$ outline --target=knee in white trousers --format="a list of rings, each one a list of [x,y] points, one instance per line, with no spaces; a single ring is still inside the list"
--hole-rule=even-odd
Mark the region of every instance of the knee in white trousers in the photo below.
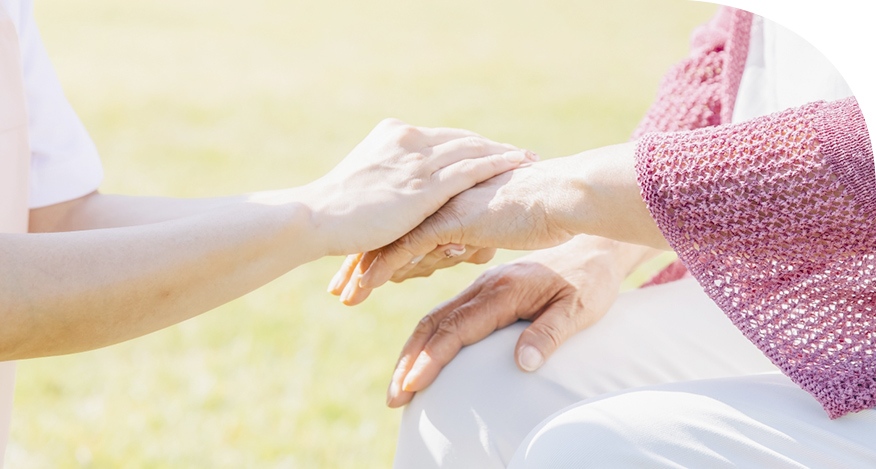
[[[667,384],[626,391],[585,401],[558,412],[534,429],[519,448],[508,468],[513,469],[652,467],[674,467],[733,468],[742,467],[793,468],[876,467],[876,411],[870,410],[831,421],[815,400],[779,372],[751,376]]]

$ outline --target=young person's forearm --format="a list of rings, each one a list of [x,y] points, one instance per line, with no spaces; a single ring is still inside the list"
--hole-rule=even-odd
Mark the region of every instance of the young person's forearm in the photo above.
[[[104,346],[154,331],[201,313],[255,289],[299,265],[326,255],[344,255],[378,248],[400,238],[461,191],[535,159],[531,154],[460,129],[415,127],[390,118],[380,123],[344,160],[319,180],[300,188],[219,199],[134,198],[93,194],[77,200],[32,211],[29,235],[0,235],[0,320],[0,360],[69,353]]]
[[[78,352],[108,345],[146,334],[202,313],[253,290],[297,266],[323,256],[326,249],[313,225],[310,210],[303,204],[285,200],[275,203],[237,202],[202,214],[164,222],[131,227],[63,233],[16,235],[0,235],[0,254],[4,267],[0,272],[0,313],[4,326],[0,331],[0,360],[6,360]]]
[[[250,196],[242,195],[208,198],[186,198],[127,196],[95,192],[80,198],[30,211],[29,232],[34,233],[46,233],[135,226],[172,220],[205,213],[211,210],[246,201]]]

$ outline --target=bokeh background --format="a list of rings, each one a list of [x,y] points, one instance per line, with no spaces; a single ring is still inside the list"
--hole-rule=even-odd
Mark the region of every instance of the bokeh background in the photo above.
[[[331,169],[381,118],[393,116],[418,125],[464,127],[552,158],[626,140],[653,97],[662,72],[686,54],[689,31],[714,13],[715,5],[681,0],[498,0],[423,2],[396,0],[247,0],[38,0],[35,13],[46,44],[68,96],[101,150],[107,174],[103,192],[176,196],[210,196],[302,185]],[[384,407],[386,385],[400,347],[420,317],[465,287],[485,266],[467,266],[379,290],[362,306],[347,309],[324,290],[340,259],[329,258],[301,267],[252,294],[187,322],[130,342],[89,353],[20,362],[8,468],[385,468],[391,465],[400,413]],[[520,255],[504,252],[495,263]]]

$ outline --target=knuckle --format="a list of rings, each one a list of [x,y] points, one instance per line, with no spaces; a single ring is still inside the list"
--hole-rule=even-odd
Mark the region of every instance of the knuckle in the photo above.
[[[575,295],[575,296],[570,302],[570,306],[569,311],[574,317],[583,316],[585,315],[580,313],[586,313],[588,309],[588,305],[583,296],[579,295]],[[578,313],[580,314],[574,314]]]
[[[479,277],[477,281],[486,287],[490,291],[495,291],[498,282],[504,275],[504,265],[491,267],[487,270]]]
[[[433,234],[439,236],[441,230],[462,229],[465,225],[462,215],[458,209],[457,205],[451,201],[430,217],[430,222],[429,226],[434,230]]]
[[[422,137],[422,133],[414,126],[406,124],[401,124],[395,129],[394,134],[396,140],[404,144],[408,143],[407,144],[418,141]]]
[[[428,186],[428,182],[425,178],[421,177],[411,177],[406,183],[406,187],[408,191],[413,192],[418,192],[424,190]]]
[[[385,118],[379,122],[377,127],[386,128],[391,128],[403,125],[405,125],[404,122],[399,119],[395,118]]]
[[[492,286],[496,289],[501,289],[513,287],[513,284],[517,281],[512,271],[511,273],[508,269],[504,269],[498,271],[493,274],[491,281]]]
[[[555,349],[561,345],[564,340],[565,335],[560,327],[550,322],[543,322],[537,329],[537,334],[545,338],[552,346]]]
[[[396,240],[393,246],[396,252],[403,253],[410,255],[415,255],[413,251],[416,244],[416,230],[408,233],[404,235],[400,238]]]
[[[431,219],[422,224],[418,229],[426,238],[433,240],[433,246],[437,247],[437,245],[444,244],[443,242],[447,236],[443,235],[448,232],[448,225],[439,219],[431,220]]]
[[[428,314],[419,320],[416,326],[412,335],[420,335],[431,334],[436,328],[436,319],[432,314]]]
[[[476,136],[469,136],[465,138],[465,145],[479,154],[483,154],[488,148],[487,142],[484,138]]]
[[[460,341],[460,332],[464,326],[465,318],[463,314],[461,314],[459,310],[455,310],[438,323],[435,335],[444,338],[451,338]]]

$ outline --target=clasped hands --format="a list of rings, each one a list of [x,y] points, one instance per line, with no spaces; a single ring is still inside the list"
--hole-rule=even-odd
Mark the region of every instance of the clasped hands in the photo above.
[[[403,349],[388,389],[387,404],[393,408],[409,402],[415,392],[428,386],[459,350],[520,319],[533,321],[515,346],[515,357],[519,367],[527,372],[539,368],[566,338],[599,320],[612,305],[621,280],[643,260],[668,246],[640,197],[634,170],[635,142],[593,150],[568,157],[542,161],[527,160],[514,169],[498,174],[456,195],[407,234],[380,248],[348,256],[329,286],[329,292],[340,296],[345,305],[362,303],[371,291],[390,280],[399,282],[409,278],[430,275],[433,271],[463,262],[488,263],[497,248],[538,251],[513,262],[489,270],[464,291],[423,317]]]

